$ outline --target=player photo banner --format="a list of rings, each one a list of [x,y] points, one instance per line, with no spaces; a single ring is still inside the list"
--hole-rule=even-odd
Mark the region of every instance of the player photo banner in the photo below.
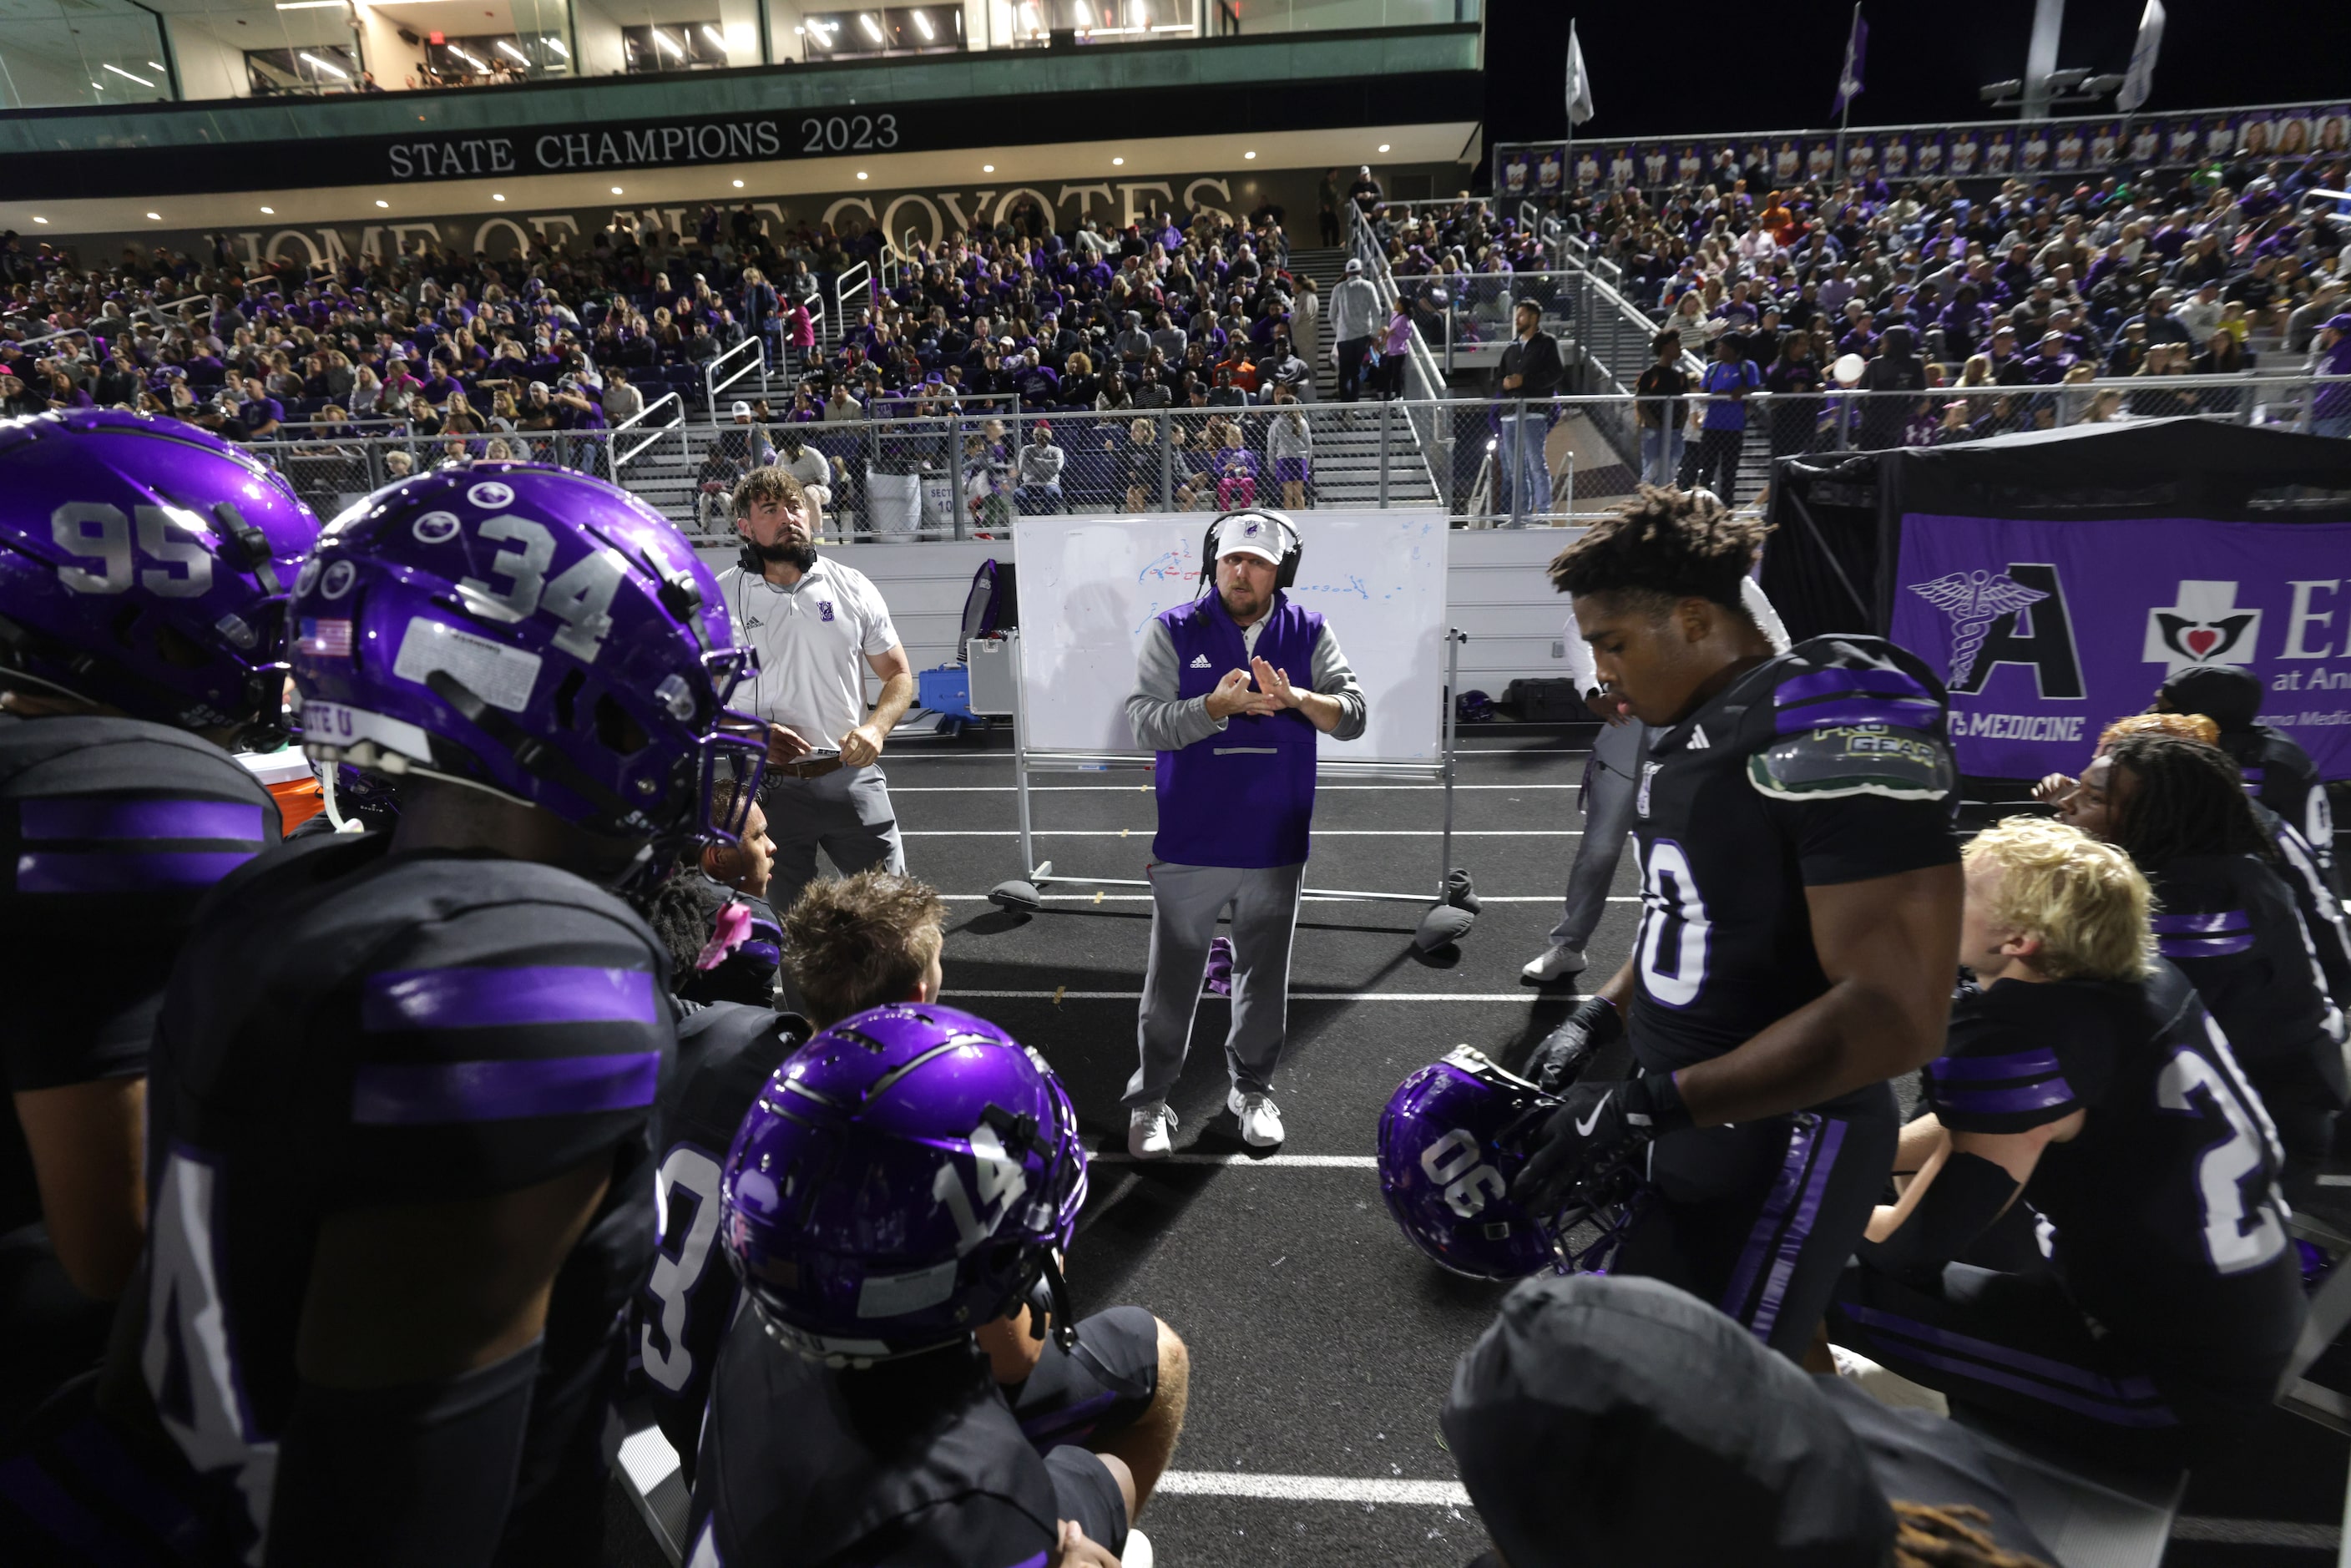
[[[2024,780],[2056,771],[2078,774],[2107,722],[2145,709],[2169,675],[2199,665],[2238,666],[2258,676],[2268,693],[2261,718],[2304,746],[2326,779],[2351,778],[2351,523],[2248,523],[2167,517],[2054,521],[1904,514],[1893,586],[1889,635],[1942,674],[1950,693],[1951,735],[1963,774]]]

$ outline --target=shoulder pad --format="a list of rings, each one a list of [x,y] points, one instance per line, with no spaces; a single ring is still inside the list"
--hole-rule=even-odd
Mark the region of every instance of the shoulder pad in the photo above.
[[[1870,794],[1896,800],[1939,800],[1949,798],[1956,785],[1956,768],[1947,744],[1936,735],[1874,722],[1807,728],[1777,737],[1747,757],[1750,782],[1762,794],[1775,799],[1802,800]]]

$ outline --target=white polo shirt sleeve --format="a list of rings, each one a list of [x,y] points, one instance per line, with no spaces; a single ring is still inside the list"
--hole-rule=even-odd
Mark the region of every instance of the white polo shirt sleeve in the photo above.
[[[819,747],[834,747],[866,716],[867,658],[886,653],[901,641],[883,597],[864,573],[821,556],[815,566],[790,588],[779,588],[758,575],[729,568],[718,579],[738,636],[758,649],[761,667],[737,688],[733,701],[761,717],[789,727]]]

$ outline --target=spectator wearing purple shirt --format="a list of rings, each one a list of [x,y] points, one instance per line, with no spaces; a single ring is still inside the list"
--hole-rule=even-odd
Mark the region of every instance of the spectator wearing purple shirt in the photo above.
[[[239,438],[247,442],[267,438],[279,431],[284,416],[283,405],[269,396],[260,378],[251,378],[246,383],[246,400],[237,406],[235,417],[236,431]]]
[[[2065,336],[2062,330],[2051,329],[2043,334],[2037,351],[2024,361],[2022,368],[2026,381],[2034,385],[2054,385],[2062,382],[2078,361],[2074,354],[2067,350]]]

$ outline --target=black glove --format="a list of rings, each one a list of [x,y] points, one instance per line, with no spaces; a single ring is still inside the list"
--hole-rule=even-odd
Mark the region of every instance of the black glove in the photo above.
[[[1559,1094],[1576,1079],[1594,1053],[1624,1034],[1623,1021],[1616,1007],[1602,997],[1586,998],[1537,1046],[1529,1061],[1529,1075],[1544,1092]]]
[[[1606,1083],[1578,1083],[1568,1088],[1558,1108],[1549,1111],[1525,1135],[1529,1157],[1512,1183],[1510,1196],[1533,1211],[1547,1212],[1559,1208],[1577,1182],[1596,1166],[1669,1132],[1693,1124],[1671,1072],[1650,1072],[1630,1080]]]

